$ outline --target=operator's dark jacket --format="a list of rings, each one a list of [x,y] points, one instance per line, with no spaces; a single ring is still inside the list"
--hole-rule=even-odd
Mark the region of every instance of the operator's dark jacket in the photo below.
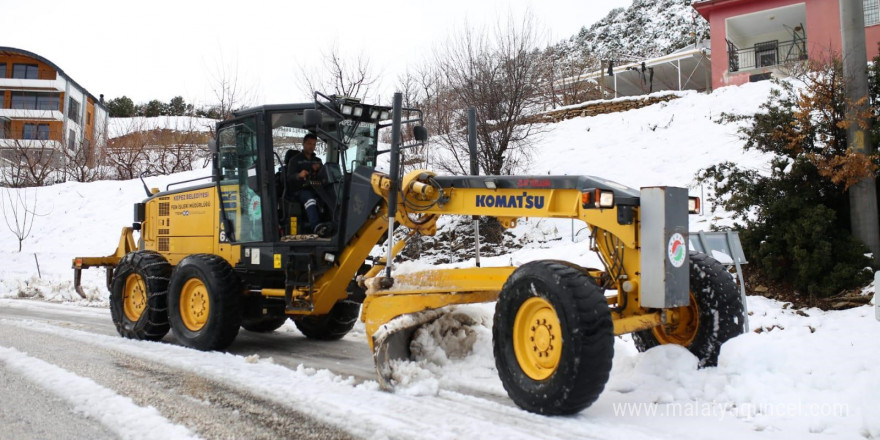
[[[291,157],[287,165],[287,180],[288,194],[292,196],[296,192],[303,188],[304,181],[298,177],[302,170],[309,170],[309,175],[308,180],[313,180],[317,179],[317,172],[313,170],[313,165],[316,163],[323,167],[323,162],[314,152],[311,159],[308,158],[301,152]]]

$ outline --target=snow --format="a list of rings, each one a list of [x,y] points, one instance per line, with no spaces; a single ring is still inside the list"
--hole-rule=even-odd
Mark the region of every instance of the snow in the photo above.
[[[823,438],[880,438],[879,324],[870,305],[845,311],[793,310],[787,304],[759,297],[748,297],[752,332],[729,341],[722,349],[718,367],[697,369],[697,359],[681,347],[663,346],[639,354],[628,336],[616,338],[612,376],[599,400],[577,416],[550,419],[517,409],[508,399],[495,370],[492,348],[493,304],[456,306],[453,315],[418,332],[418,361],[398,364],[399,378],[407,383],[396,393],[382,392],[376,382],[359,383],[352,378],[302,365],[294,370],[259,357],[197,352],[174,345],[127,340],[28,321],[3,322],[100,346],[260,392],[329,424],[340,425],[358,437],[372,438],[705,438],[801,439],[808,434],[821,434]],[[743,153],[736,126],[715,123],[722,112],[751,113],[765,100],[772,84],[763,82],[715,90],[711,95],[685,91],[681,98],[628,112],[573,119],[555,124],[540,142],[527,174],[580,174],[600,176],[635,188],[654,185],[689,186],[693,195],[704,195],[693,182],[698,169],[726,160],[763,171],[767,160],[761,153]],[[24,190],[37,195],[39,216],[19,253],[17,239],[0,224],[0,298],[30,297],[71,305],[68,313],[102,314],[110,321],[103,270],[84,270],[82,281],[89,298],[81,300],[72,289],[71,259],[76,256],[103,256],[114,251],[122,227],[132,223],[132,204],[146,197],[140,180],[68,184]],[[515,266],[538,259],[564,259],[589,268],[602,266],[578,233],[584,223],[560,219],[526,219],[511,232],[530,241],[524,248],[503,256],[481,258],[482,266]],[[691,231],[730,224],[729,213],[713,214],[707,205],[704,215],[691,216]],[[198,170],[169,176],[147,178],[147,185],[164,189],[168,183],[210,175],[210,170]],[[438,266],[423,262],[397,264],[395,273],[410,273]],[[25,355],[6,350],[1,352],[5,365]],[[90,387],[79,393],[90,399],[104,392]],[[446,267],[474,266],[473,259]],[[28,363],[27,371],[48,370]],[[1,307],[14,300],[0,299]]]
[[[184,426],[173,424],[164,417],[153,407],[140,407],[129,398],[117,394],[111,390],[99,385],[90,379],[85,378],[11,348],[0,346],[0,362],[9,370],[23,376],[37,385],[49,390],[72,404],[76,411],[100,422],[117,433],[121,438],[134,440],[141,439],[148,440],[157,438],[176,439],[182,440],[200,438],[194,435]]]

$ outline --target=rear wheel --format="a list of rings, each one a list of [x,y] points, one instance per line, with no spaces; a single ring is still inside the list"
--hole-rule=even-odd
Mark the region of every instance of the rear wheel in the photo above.
[[[346,335],[354,326],[359,315],[360,307],[360,303],[347,300],[338,301],[327,315],[307,316],[295,319],[294,322],[298,329],[309,339],[323,340],[327,341],[340,339]]]
[[[722,343],[744,332],[746,319],[741,296],[731,276],[718,261],[702,253],[690,252],[690,305],[673,309],[672,313],[677,315],[676,324],[657,327],[633,333],[633,339],[638,350],[645,351],[655,346],[667,344],[677,344],[685,347],[698,358],[700,367],[716,366]]]
[[[150,251],[136,251],[125,255],[117,264],[110,286],[110,302],[111,316],[119,334],[126,338],[157,341],[162,339],[169,331],[167,311],[167,289],[171,268],[169,264],[160,254]]]
[[[260,333],[269,333],[274,331],[281,327],[287,320],[287,316],[279,316],[277,317],[271,316],[269,317],[264,317],[256,319],[250,319],[242,321],[242,328],[248,331]]]
[[[603,390],[609,376],[613,354],[613,324],[602,289],[579,268],[553,261],[536,261],[521,266],[507,280],[498,299],[494,318],[493,341],[496,366],[505,389],[516,404],[529,411],[542,414],[573,414],[591,405]]]
[[[242,323],[242,318],[239,303],[242,291],[241,282],[229,264],[219,256],[204,254],[196,254],[184,258],[173,271],[169,286],[169,320],[175,336],[183,345],[200,350],[222,350],[228,347],[234,340]]]

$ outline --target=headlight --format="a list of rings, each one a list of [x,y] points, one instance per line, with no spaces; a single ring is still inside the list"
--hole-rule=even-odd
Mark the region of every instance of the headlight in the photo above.
[[[605,208],[612,208],[614,205],[614,191],[597,189],[590,189],[582,193],[582,206],[584,209]]]
[[[688,212],[691,214],[698,214],[700,211],[700,201],[699,197],[689,197],[688,202]]]

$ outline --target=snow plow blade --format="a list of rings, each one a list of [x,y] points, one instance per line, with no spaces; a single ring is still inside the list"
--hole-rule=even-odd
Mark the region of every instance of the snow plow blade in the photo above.
[[[499,267],[495,268],[471,268],[435,270],[396,276],[392,283],[380,276],[366,280],[367,293],[361,317],[365,327],[381,386],[387,390],[392,390],[396,385],[393,365],[395,360],[411,360],[410,344],[417,329],[438,319],[446,312],[440,308],[452,305],[478,303],[495,301],[501,289],[514,267]],[[393,284],[390,288],[381,287]]]
[[[121,259],[128,253],[137,249],[134,242],[133,235],[133,229],[130,227],[123,227],[118,246],[114,253],[105,257],[77,257],[73,259],[72,266],[74,270],[74,290],[83,298],[87,297],[82,287],[81,282],[82,270],[92,267],[106,267],[106,283],[109,291],[113,275],[113,270]]]
[[[381,388],[392,391],[399,381],[394,376],[393,360],[411,360],[410,344],[417,329],[434,321],[442,316],[444,312],[440,310],[429,310],[421,312],[399,316],[380,328],[372,337],[374,360]]]

